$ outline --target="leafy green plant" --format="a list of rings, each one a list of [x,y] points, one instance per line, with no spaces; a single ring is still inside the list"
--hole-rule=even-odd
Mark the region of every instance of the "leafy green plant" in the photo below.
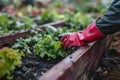
[[[42,35],[42,38],[35,44],[34,49],[34,53],[38,54],[41,58],[43,58],[47,56],[49,60],[50,59],[54,59],[58,57],[64,57],[71,53],[70,51],[66,51],[66,52],[62,50],[61,46],[62,42],[60,41],[58,36],[56,36],[60,34],[58,30],[58,34],[57,32],[53,33],[49,33],[49,36],[48,34],[46,35]]]
[[[21,39],[23,38],[17,40],[17,43],[16,43],[11,47],[15,49],[20,49],[18,50],[22,51],[27,54],[41,56],[39,57],[43,58],[47,57],[48,60],[54,59],[60,57],[64,57],[71,53],[71,51],[69,51],[69,50],[65,52],[66,51],[63,51],[61,46],[61,42],[59,38],[59,36],[60,34],[66,32],[70,32],[66,29],[68,28],[59,28],[57,29],[51,26],[50,26],[46,27],[47,32],[46,30],[46,32],[44,31],[43,30],[41,34],[38,34],[35,30],[36,34],[34,36],[30,36],[25,39]]]
[[[93,22],[94,18],[93,20],[93,15],[89,14],[84,14],[80,12],[77,13],[70,16],[73,16],[69,18],[68,18],[65,24],[67,26],[70,28],[77,30],[76,31],[84,29],[86,26],[92,22]]]
[[[36,26],[36,23],[35,23],[30,19],[27,17],[23,17],[23,22],[21,23],[18,19],[13,16],[9,14],[4,14],[4,13],[0,15],[0,34],[2,34],[16,31],[18,30],[22,30],[31,28]]]
[[[55,18],[53,14],[51,14],[53,13],[49,11],[51,10],[46,10],[42,13],[41,18],[42,23],[46,23],[55,21]]]
[[[18,50],[13,50],[15,49],[4,47],[6,48],[2,48],[0,51],[0,78],[4,76],[7,76],[7,79],[12,79],[13,77],[11,74],[11,72],[13,72],[16,66],[20,66],[21,62],[21,57],[24,55],[21,51],[19,54]]]
[[[85,13],[99,13],[103,14],[105,11],[108,5],[109,4],[104,4],[100,2],[96,3],[98,2],[94,3],[89,3],[91,2],[87,3],[83,3],[80,7],[81,7],[81,11]],[[102,11],[101,12],[101,10],[102,10]]]

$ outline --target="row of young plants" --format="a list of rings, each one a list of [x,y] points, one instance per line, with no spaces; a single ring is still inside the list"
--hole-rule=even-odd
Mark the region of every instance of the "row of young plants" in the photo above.
[[[49,10],[45,10],[43,13],[43,14],[40,15],[35,17],[36,18],[35,23],[31,18],[24,16],[20,18],[18,18],[10,14],[5,13],[1,13],[0,16],[0,35],[2,34],[9,33],[21,30],[29,29],[37,26],[38,25],[46,23],[54,22],[60,20],[68,20],[66,24],[68,25],[66,26],[75,26],[73,27],[77,26],[81,26],[81,24],[85,26],[87,26],[86,23],[88,23],[87,20],[88,22],[87,17],[88,17],[88,18],[94,15],[92,14],[84,14],[80,12],[76,13],[77,14],[65,12],[64,15],[56,13],[55,11],[51,12]],[[87,16],[86,18],[85,16]],[[75,24],[77,25],[74,25]]]
[[[22,18],[23,21],[22,22],[19,20],[17,20],[19,19],[14,16],[10,14],[2,13],[0,15],[0,36],[2,34],[9,33],[21,30],[29,29],[35,27],[36,27],[37,24],[34,22],[29,18],[25,16],[23,17]]]
[[[19,11],[16,9],[15,9],[16,7],[12,5],[11,7],[11,5],[6,7],[5,7],[3,12],[0,12],[0,35],[2,34],[14,32],[19,30],[23,30],[35,27],[38,25],[40,25],[46,23],[54,22],[58,20],[61,20],[66,19],[68,18],[64,16],[66,15],[62,15],[60,14],[56,11],[55,10],[51,12],[51,10],[43,8],[44,9],[39,9],[36,7],[29,6],[29,5],[24,8],[17,8],[20,9]]]
[[[6,9],[8,13],[9,12],[11,12],[8,10],[11,10],[20,16],[25,16],[23,15],[32,16],[41,15],[42,13],[43,11],[44,13],[44,9],[47,10],[53,11],[53,10],[61,14],[64,14],[64,12],[71,12],[75,13],[80,12],[89,13],[93,12],[91,13],[104,13],[105,9],[107,4],[104,4],[100,2],[89,3],[91,2],[85,3],[87,2],[83,3],[79,3],[79,1],[77,4],[75,3],[70,2],[72,3],[66,3],[59,1],[55,1],[51,3],[49,4],[51,5],[46,5],[46,7],[40,7],[36,5],[34,6],[30,5],[26,5],[26,6],[20,3],[22,2],[20,1],[16,2],[19,3],[21,4],[18,5],[16,5],[12,4],[2,9]]]
[[[66,13],[73,13],[75,14],[79,12],[93,14],[93,15],[98,14],[102,14],[106,11],[106,7],[105,4],[104,4],[100,2],[97,3],[97,1],[95,4],[89,3],[80,4],[72,3],[67,4],[67,3],[65,4],[64,2],[58,1],[54,1],[56,2],[52,2],[51,5],[47,5],[46,7],[41,7],[28,5],[20,7],[20,5],[16,6],[17,5],[8,5],[7,7],[3,8],[3,12],[5,12],[11,14],[20,18],[26,16],[28,16],[32,18],[33,17],[37,17],[37,18],[40,22],[41,23],[52,22],[57,20],[55,19],[66,19]],[[21,2],[20,0],[19,2]]]
[[[97,5],[97,7],[90,5],[89,4],[87,8],[87,4],[85,5],[86,7],[83,7],[81,4],[80,6],[76,5],[73,6],[68,4],[64,5],[64,3],[60,2],[56,1],[58,2],[55,2],[50,5],[49,4],[47,8],[39,8],[35,6],[33,7],[29,5],[22,8],[19,8],[12,5],[11,7],[11,5],[5,8],[7,10],[5,11],[11,14],[4,13],[0,13],[0,35],[5,33],[14,32],[19,30],[23,30],[35,27],[38,25],[40,25],[46,23],[54,22],[60,20],[69,20],[68,22],[68,25],[66,26],[74,26],[74,24],[79,24],[76,26],[80,26],[79,23],[84,24],[82,25],[86,25],[87,21],[86,23],[87,20],[85,21],[83,13],[85,13],[85,16],[87,12],[88,13],[90,14],[87,14],[87,16],[94,16],[95,18],[99,16],[96,15],[96,13],[100,13],[103,14],[105,11],[105,5],[104,7],[102,3],[95,4]],[[18,17],[14,17],[16,16],[11,13],[16,13]],[[79,18],[83,20],[84,18],[84,21],[83,22],[79,20]],[[72,17],[70,16],[74,16],[74,14],[76,18],[75,19]],[[36,19],[34,20],[34,22],[32,18]],[[69,22],[73,22],[71,23],[69,23]],[[27,17],[29,16],[30,18]],[[92,13],[90,13],[91,11]],[[93,13],[94,11],[95,13]],[[22,19],[22,23],[21,21]],[[100,9],[100,12],[99,11]]]
[[[46,23],[55,22],[57,20],[62,20],[62,18],[60,19],[59,17],[55,17],[54,14],[53,15],[50,11],[46,10],[42,15],[36,17],[35,16],[36,20],[33,20],[33,19],[26,16],[24,16],[20,18],[18,18],[11,14],[5,13],[0,13],[0,35],[7,33],[11,33],[16,31],[28,29],[36,27],[38,25]],[[65,17],[64,18],[65,20]]]
[[[21,60],[24,56],[24,58],[28,55],[39,56],[40,58],[48,60],[48,61],[56,59],[60,57],[63,58],[70,54],[72,51],[69,50],[65,51],[62,50],[60,38],[63,34],[70,32],[72,32],[80,30],[86,27],[86,25],[92,22],[93,21],[91,16],[89,15],[84,15],[84,19],[81,18],[82,14],[80,12],[78,17],[78,14],[74,15],[72,19],[74,20],[68,19],[65,23],[65,25],[62,29],[61,27],[57,28],[50,26],[51,25],[46,26],[46,31],[42,30],[43,29],[38,29],[35,31],[31,31],[31,34],[27,36],[27,37],[23,39],[23,38],[18,39],[15,44],[8,48],[2,48],[0,51],[0,78],[2,78],[4,77],[8,79],[11,79],[15,76],[11,74],[15,71],[16,66],[20,66],[22,62]],[[81,16],[79,15],[81,14]]]

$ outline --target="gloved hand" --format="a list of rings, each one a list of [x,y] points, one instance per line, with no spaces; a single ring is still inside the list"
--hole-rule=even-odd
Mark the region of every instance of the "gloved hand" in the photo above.
[[[103,37],[104,36],[98,29],[95,22],[91,23],[93,24],[88,25],[86,29],[82,32],[76,32],[67,34],[61,37],[63,38],[61,38],[62,44],[62,48],[65,50],[72,47],[73,46],[81,46],[89,43],[99,39]]]

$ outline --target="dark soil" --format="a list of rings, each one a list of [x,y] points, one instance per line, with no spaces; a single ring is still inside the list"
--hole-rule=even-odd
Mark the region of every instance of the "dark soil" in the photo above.
[[[93,75],[94,79],[92,80],[120,80],[120,32],[118,32],[117,34],[116,32],[114,39],[110,48],[111,49],[105,52],[101,62],[100,63],[100,64],[94,76]]]
[[[27,55],[22,59],[22,66],[21,67],[16,69],[13,74],[15,75],[13,76],[15,76],[13,80],[36,80],[38,76],[40,76],[46,72],[46,71],[52,67],[62,59],[60,58],[59,58],[55,60],[49,61],[45,59],[41,59],[41,58],[37,56],[33,56]]]

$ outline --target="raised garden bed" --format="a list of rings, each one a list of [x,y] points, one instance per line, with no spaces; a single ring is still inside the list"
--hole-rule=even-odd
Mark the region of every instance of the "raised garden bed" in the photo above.
[[[39,80],[90,80],[90,79],[92,75],[96,69],[98,65],[101,58],[102,58],[102,54],[107,50],[110,44],[112,38],[111,36],[107,36],[106,38],[100,40],[90,44],[90,45],[85,46],[81,47],[73,53],[59,63],[48,71],[43,76],[38,79]],[[108,39],[109,37],[109,41]]]
[[[91,76],[94,72],[97,67],[98,64],[101,58],[103,53],[109,46],[112,39],[112,36],[107,36],[107,37],[98,41],[92,43],[88,45],[81,47],[74,52],[70,55],[61,61],[60,62],[61,58],[56,61],[53,61],[53,63],[45,69],[42,70],[43,72],[42,74],[40,73],[42,72],[38,73],[44,76],[37,77],[36,79],[41,80],[86,80],[90,79]],[[16,40],[17,39],[21,37],[25,37],[29,34],[31,30],[26,30],[28,31],[17,32],[13,34],[7,35],[3,35],[5,36],[0,37],[0,41],[1,43],[0,47],[12,45]],[[28,62],[30,60],[31,61],[32,59],[33,63],[28,64],[29,65],[32,65],[32,68],[29,66],[31,68],[26,68],[29,70],[25,70],[25,71],[23,75],[25,75],[22,77],[16,78],[20,80],[23,78],[23,80],[25,80],[27,79],[23,77],[26,76],[30,76],[28,77],[35,75],[30,79],[35,80],[35,78],[34,77],[38,76],[38,74],[30,73],[32,74],[30,75],[26,73],[33,71],[31,70],[34,68],[36,69],[41,66],[38,66],[40,63],[37,63],[33,64],[35,59],[36,61],[35,62],[43,61],[40,59],[36,60],[36,57],[27,56],[29,60],[24,60],[23,58],[23,60]],[[39,27],[45,27],[47,25],[53,25],[57,27],[58,26],[62,26],[64,25],[64,21],[61,22],[53,23],[42,25]],[[46,64],[47,62],[47,61],[43,60]],[[41,63],[42,64],[46,65],[44,63]],[[54,64],[59,63],[56,65]],[[47,69],[51,68],[50,70]],[[50,62],[48,62],[48,63],[52,63]],[[19,68],[18,68],[18,69],[22,70]],[[44,73],[46,71],[48,72]],[[26,65],[27,65],[27,63],[25,64]],[[38,67],[36,67],[37,65]],[[42,67],[44,68],[44,66]],[[52,67],[53,66],[55,67]]]

